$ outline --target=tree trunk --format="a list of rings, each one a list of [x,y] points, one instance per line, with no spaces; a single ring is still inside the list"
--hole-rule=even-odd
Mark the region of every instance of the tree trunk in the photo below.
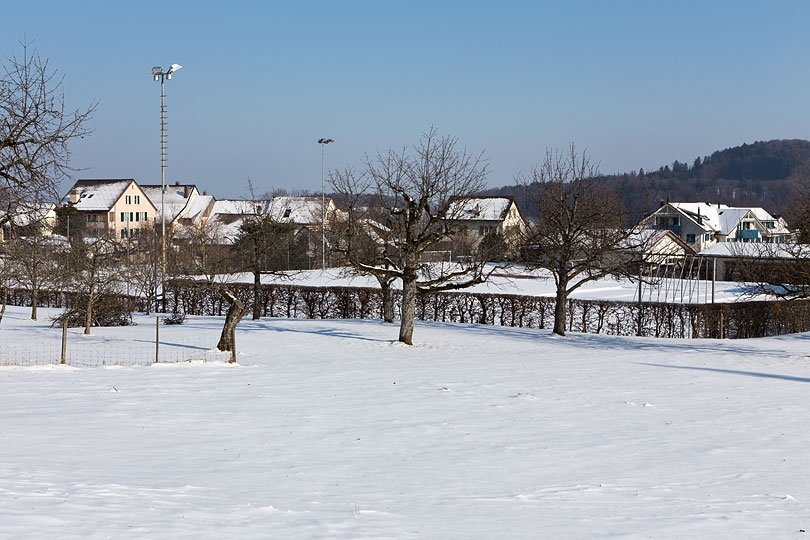
[[[414,330],[415,318],[415,309],[417,288],[416,284],[417,276],[415,270],[406,268],[402,277],[403,285],[403,292],[401,314],[401,322],[399,336],[399,341],[408,345],[412,345],[412,335]]]
[[[90,334],[90,330],[92,323],[92,313],[95,296],[92,286],[89,294],[86,308],[85,327],[84,332],[85,336]]]
[[[227,312],[223,329],[219,341],[216,348],[221,351],[233,351],[233,345],[232,332],[247,311],[245,304],[230,291],[219,287],[218,292],[229,304],[229,308]]]
[[[384,323],[393,324],[393,302],[390,282],[385,281],[380,283],[381,287],[382,303],[382,307]]]
[[[254,271],[253,298],[253,307],[252,320],[259,320],[261,317],[261,273],[257,271]]]
[[[36,321],[37,319],[37,314],[38,296],[38,291],[35,287],[32,291],[32,301],[31,320]]]
[[[565,336],[566,316],[566,309],[567,299],[566,284],[561,283],[557,288],[555,303],[555,313],[553,333],[561,336]]]
[[[0,322],[2,322],[2,319],[6,310],[8,293],[8,289],[7,287],[3,287],[3,291],[2,308],[0,308]]]

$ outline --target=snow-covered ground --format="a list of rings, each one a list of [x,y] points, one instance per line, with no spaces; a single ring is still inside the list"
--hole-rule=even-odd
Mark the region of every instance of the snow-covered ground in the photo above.
[[[555,339],[548,331],[417,322],[414,348],[395,343],[398,328],[375,321],[265,319],[241,322],[237,335],[241,350],[237,365],[227,365],[214,352],[209,361],[124,367],[0,367],[0,537],[11,539],[233,539],[416,538],[447,539],[576,539],[593,538],[720,539],[804,538],[810,525],[809,334],[739,341],[646,339],[577,334]],[[28,309],[11,307],[0,325],[0,348],[23,342],[34,352],[58,339],[59,330],[26,320]],[[155,319],[140,317],[138,327],[93,330],[93,337],[70,336],[91,344],[126,344],[132,354],[151,354]],[[222,319],[190,317],[181,332],[200,349],[214,346]]]

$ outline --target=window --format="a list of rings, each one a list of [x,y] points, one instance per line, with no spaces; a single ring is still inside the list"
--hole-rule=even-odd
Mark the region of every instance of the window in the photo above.
[[[126,229],[122,229],[120,232],[120,236],[123,240],[123,238],[127,238],[127,231]]]
[[[114,212],[110,212],[109,215],[109,222],[111,222],[111,223],[115,221],[115,214]]]
[[[130,195],[126,195],[125,198],[125,204],[132,204],[132,198]]]
[[[138,222],[140,221],[141,213],[139,212],[135,212],[135,221]]]
[[[704,236],[704,240],[707,241],[711,240],[710,239],[710,234],[708,233],[707,232]]]
[[[143,220],[146,221],[147,221],[148,217],[147,216],[147,212],[143,212]]]
[[[125,212],[121,212],[121,221],[122,223],[126,221],[126,216]]]
[[[286,208],[288,209],[285,209],[283,217],[285,218],[289,218],[291,213],[291,208]]]
[[[140,196],[135,194],[134,199],[135,204],[140,204]]]
[[[687,243],[694,243],[695,241],[695,234],[688,234],[687,233],[686,238]]]
[[[134,214],[135,213],[131,212],[129,214],[129,220],[130,222],[134,221]]]

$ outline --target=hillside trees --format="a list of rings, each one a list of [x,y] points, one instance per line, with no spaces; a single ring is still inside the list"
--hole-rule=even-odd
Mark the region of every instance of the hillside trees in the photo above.
[[[596,169],[585,152],[578,153],[573,143],[566,152],[548,150],[542,163],[519,180],[538,217],[536,223],[528,230],[525,245],[526,263],[549,268],[554,278],[556,289],[554,326],[553,333],[565,336],[567,297],[584,284],[621,271],[627,266],[627,257],[621,253],[641,246],[630,246],[635,231],[628,227],[627,213],[621,198],[612,186],[597,176]]]
[[[424,263],[422,255],[453,235],[454,212],[460,212],[464,205],[455,203],[469,198],[484,188],[487,169],[481,154],[475,156],[458,147],[456,138],[438,135],[435,129],[430,129],[413,148],[378,154],[375,158],[366,157],[363,171],[357,171],[351,168],[330,173],[330,181],[334,189],[348,205],[339,249],[351,265],[359,271],[373,275],[389,283],[397,278],[402,284],[402,302],[399,341],[411,346],[415,319],[417,293],[459,289],[486,281],[485,259],[471,259],[462,264]],[[375,199],[379,231],[386,231],[379,250],[372,258],[362,256],[357,244],[368,240],[368,216],[361,202],[364,195]]]

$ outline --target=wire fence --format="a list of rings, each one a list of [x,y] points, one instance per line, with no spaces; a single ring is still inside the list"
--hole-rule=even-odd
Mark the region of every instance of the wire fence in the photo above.
[[[159,325],[159,339],[156,346],[155,318],[143,317],[139,321],[139,327],[127,327],[123,333],[121,327],[115,329],[93,328],[91,335],[85,335],[82,328],[68,328],[65,337],[64,364],[76,367],[92,367],[119,366],[126,367],[151,365],[157,361],[165,363],[229,361],[230,353],[223,353],[215,348],[220,333],[213,329],[190,328],[185,325]],[[63,360],[62,337],[63,328],[59,327],[36,327],[32,333],[20,333],[17,328],[4,328],[0,325],[0,366],[17,366],[28,367],[60,364]],[[142,328],[151,322],[152,329]]]

